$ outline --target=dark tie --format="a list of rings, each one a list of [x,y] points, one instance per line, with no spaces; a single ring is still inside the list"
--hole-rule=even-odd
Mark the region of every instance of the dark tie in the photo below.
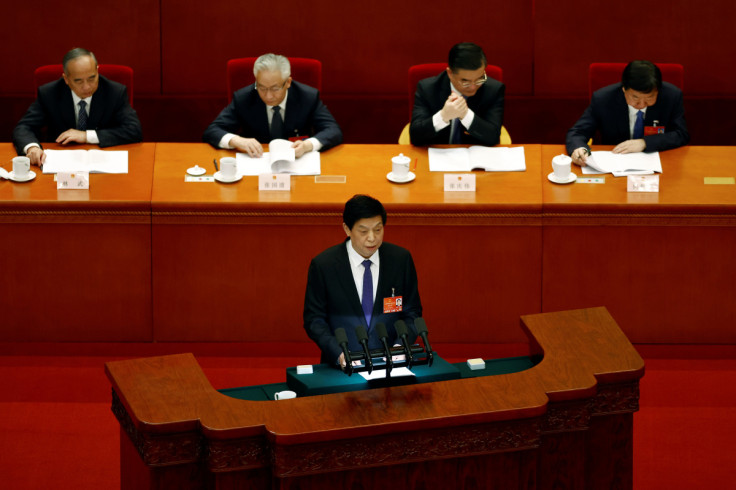
[[[87,126],[88,116],[85,108],[86,108],[87,103],[83,100],[78,103],[79,109],[77,129],[81,131],[87,131]]]
[[[365,268],[363,280],[362,301],[362,306],[368,327],[370,327],[373,307],[373,283],[371,269],[371,260],[365,260],[361,263]]]
[[[283,138],[283,122],[282,117],[280,113],[280,106],[273,106],[273,115],[271,123],[270,134],[272,139]]]
[[[463,131],[461,122],[460,122],[459,118],[455,118],[452,122],[451,135],[450,144],[460,144],[461,142],[462,131]]]
[[[633,139],[638,139],[643,138],[644,134],[644,115],[643,111],[639,110],[636,115],[636,120],[634,125],[633,134]]]

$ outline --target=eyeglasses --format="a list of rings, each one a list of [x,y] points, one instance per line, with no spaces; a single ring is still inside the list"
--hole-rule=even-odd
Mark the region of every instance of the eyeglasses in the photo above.
[[[488,79],[487,74],[484,73],[482,77],[477,80],[473,82],[467,81],[463,81],[460,83],[461,87],[465,88],[469,88],[473,85],[478,86],[482,86],[487,80]]]
[[[275,93],[277,93],[284,89],[285,86],[288,80],[287,80],[279,87],[280,86],[264,87],[258,86],[257,81],[255,85],[257,91],[260,93],[264,94],[268,92]]]

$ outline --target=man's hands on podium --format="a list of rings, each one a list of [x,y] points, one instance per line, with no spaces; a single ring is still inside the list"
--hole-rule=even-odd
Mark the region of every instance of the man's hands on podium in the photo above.
[[[246,138],[236,135],[230,140],[229,144],[235,149],[247,154],[247,155],[251,157],[258,158],[263,155],[263,147],[256,139],[252,138]]]
[[[630,153],[643,152],[646,147],[646,143],[644,139],[632,139],[623,142],[617,145],[612,151],[614,153]]]
[[[453,119],[457,118],[462,119],[467,115],[468,108],[466,99],[454,92],[452,92],[446,101],[440,112],[440,114],[444,122],[448,123]]]
[[[78,143],[82,144],[87,143],[87,132],[74,129],[68,129],[62,133],[57,137],[56,142],[65,145],[69,143]]]
[[[39,166],[43,164],[46,159],[46,154],[41,148],[36,146],[33,146],[27,149],[26,155],[29,159],[31,165],[35,165]]]

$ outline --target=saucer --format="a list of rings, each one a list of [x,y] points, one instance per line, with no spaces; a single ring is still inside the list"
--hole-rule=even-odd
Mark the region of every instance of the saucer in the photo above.
[[[14,173],[15,172],[11,171],[8,174],[8,178],[13,181],[16,182],[27,182],[32,180],[35,179],[36,175],[34,171],[29,171],[25,178],[19,178],[15,177]]]
[[[214,173],[214,177],[218,182],[225,183],[233,183],[238,181],[242,179],[242,175],[237,175],[237,174],[231,177],[226,177],[219,171]]]
[[[389,172],[387,175],[388,180],[389,180],[395,183],[407,183],[413,181],[416,177],[416,176],[413,172],[409,171],[407,175],[405,177],[401,178],[395,176],[393,172]]]
[[[187,169],[187,172],[189,175],[196,176],[204,175],[207,171],[203,168],[197,165],[194,166]]]
[[[551,182],[559,184],[568,184],[573,182],[577,179],[577,175],[575,173],[571,172],[568,177],[567,179],[563,179],[561,180],[555,177],[554,172],[553,172],[548,175],[548,178]]]

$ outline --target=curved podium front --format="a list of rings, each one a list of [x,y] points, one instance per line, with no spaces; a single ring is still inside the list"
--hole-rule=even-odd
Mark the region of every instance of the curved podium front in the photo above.
[[[231,398],[213,389],[192,354],[186,354],[106,363],[106,372],[113,386],[113,410],[121,425],[121,489],[345,489],[411,489],[415,488],[470,489],[565,489],[632,488],[633,414],[638,408],[638,383],[644,372],[644,362],[604,307],[524,316],[521,324],[529,336],[532,353],[544,356],[536,367],[517,373],[298,398],[284,401],[247,401]]]

